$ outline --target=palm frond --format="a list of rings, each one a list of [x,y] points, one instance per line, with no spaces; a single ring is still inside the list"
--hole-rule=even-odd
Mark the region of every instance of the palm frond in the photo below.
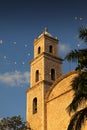
[[[87,49],[83,49],[81,50],[74,50],[70,52],[66,55],[64,59],[70,62],[70,61],[79,63],[77,65],[76,70],[87,69]]]
[[[77,119],[79,115],[79,113],[75,113],[72,117],[68,126],[67,130],[75,130],[75,126],[77,122]]]
[[[72,89],[74,90],[74,94],[72,102],[71,102],[67,108],[68,113],[70,114],[71,112],[75,112],[81,104],[86,102],[87,100],[87,71],[83,71],[79,73],[78,76],[73,79],[71,85]]]
[[[70,52],[69,52],[65,57],[64,59],[68,61],[77,62],[78,60],[78,50],[74,50]]]
[[[84,124],[87,118],[87,107],[85,108],[84,108],[77,112],[73,115],[68,126],[67,130],[81,130],[82,125]]]
[[[79,50],[78,62],[80,65],[80,67],[81,65],[83,70],[83,68],[87,68],[87,49],[81,49],[83,50]]]
[[[71,84],[73,91],[74,89],[74,94],[72,102],[71,102],[67,108],[68,113],[71,114],[69,113],[74,112],[74,115],[72,117],[68,126],[68,129],[66,130],[81,130],[82,123],[83,125],[85,121],[86,118],[87,120],[87,107],[82,109],[83,110],[77,111],[80,105],[81,106],[82,104],[87,105],[85,104],[87,101],[87,47],[86,49],[74,50],[67,54],[65,58],[65,60],[74,62],[78,62],[77,63],[76,71],[78,71],[78,76],[73,79]],[[86,46],[87,44],[87,28],[85,27],[81,27],[79,31],[79,38],[85,42],[86,42]]]
[[[70,114],[71,112],[75,112],[78,108],[79,106],[83,104],[84,101],[84,104],[87,100],[87,94],[79,93],[78,94],[74,94],[74,97],[72,101],[67,108],[68,113]]]
[[[73,90],[78,93],[78,92],[87,94],[87,71],[83,71],[79,73],[78,76],[73,79],[71,85]]]
[[[79,38],[82,40],[84,40],[84,42],[87,42],[87,28],[82,26],[79,30]]]

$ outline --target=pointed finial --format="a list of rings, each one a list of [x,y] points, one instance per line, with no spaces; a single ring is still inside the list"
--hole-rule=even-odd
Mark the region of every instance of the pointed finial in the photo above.
[[[45,26],[44,32],[48,32],[48,30]]]

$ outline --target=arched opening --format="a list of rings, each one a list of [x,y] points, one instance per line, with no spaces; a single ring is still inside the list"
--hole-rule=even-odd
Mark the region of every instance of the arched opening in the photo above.
[[[53,53],[53,46],[51,44],[49,47],[49,52],[52,53]]]
[[[39,80],[39,70],[36,70],[35,79],[36,82],[40,81]]]
[[[51,69],[51,80],[55,80],[55,70],[53,69]]]
[[[36,96],[33,100],[33,114],[37,113],[37,99]]]
[[[38,47],[38,54],[42,53],[41,52],[41,47]]]

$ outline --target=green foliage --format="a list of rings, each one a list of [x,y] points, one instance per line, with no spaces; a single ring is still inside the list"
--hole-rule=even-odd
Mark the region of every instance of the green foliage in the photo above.
[[[76,111],[79,107],[81,105],[87,101],[87,94],[85,94],[78,92],[80,93],[76,93],[75,92],[74,97],[72,101],[67,108],[67,110],[69,113],[70,114],[72,112],[76,112]]]
[[[72,117],[69,125],[67,130],[81,130],[82,126],[83,123],[84,125],[86,118],[87,120],[87,107],[75,113]]]
[[[0,122],[0,130],[31,130],[30,126],[25,122],[23,122],[23,118],[22,120],[21,116],[12,116],[14,117],[9,117],[1,119]]]
[[[79,63],[78,64],[76,68],[76,70],[87,69],[87,49],[82,49],[84,50],[73,50],[66,55],[65,60],[75,62]]]
[[[87,94],[87,71],[82,71],[80,72],[79,72],[78,76],[74,79],[72,80],[72,84],[71,84],[73,89],[75,92],[76,93],[80,93],[78,92],[85,94]]]
[[[65,59],[68,61],[77,62],[77,66],[75,70],[78,72],[78,76],[74,78],[71,84],[72,88],[74,91],[73,99],[72,101],[67,108],[68,113],[71,114],[72,112],[74,113],[72,117],[68,126],[67,130],[81,130],[82,124],[84,124],[85,120],[87,120],[87,105],[86,107],[87,99],[87,47],[86,49],[78,50],[73,50],[69,53],[66,55]],[[85,42],[87,45],[87,28],[83,27],[81,27],[79,31],[79,38]],[[84,103],[84,108],[79,111],[78,110],[79,107],[83,105]]]
[[[82,26],[79,30],[79,38],[85,42],[87,42],[87,28]]]
[[[65,60],[71,61],[74,62],[78,62],[78,52],[79,54],[78,50],[73,50],[67,54],[65,58]]]

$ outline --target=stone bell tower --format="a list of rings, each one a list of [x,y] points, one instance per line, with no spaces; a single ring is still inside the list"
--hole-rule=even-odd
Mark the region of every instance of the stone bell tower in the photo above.
[[[58,39],[53,37],[48,31],[45,27],[45,29],[44,31],[41,35],[40,34],[38,38],[34,40],[34,58],[30,63],[30,87],[27,91],[27,106],[26,119],[30,124],[31,128],[34,130],[46,130],[46,112],[45,99],[45,95],[47,91],[48,91],[50,87],[56,80],[57,79],[61,76],[62,72],[62,59],[58,57]]]

